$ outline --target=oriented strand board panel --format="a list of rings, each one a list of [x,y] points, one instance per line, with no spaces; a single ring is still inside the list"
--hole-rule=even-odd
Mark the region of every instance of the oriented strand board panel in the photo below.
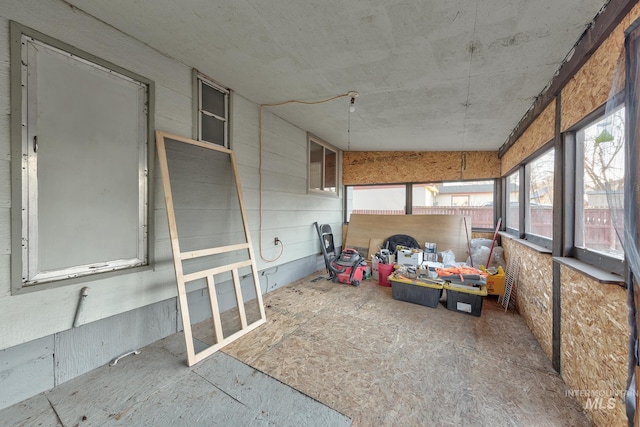
[[[506,152],[502,158],[501,174],[505,174],[542,146],[554,138],[556,106],[555,101],[552,101],[526,130],[510,149]]]
[[[467,245],[464,221],[464,216],[446,215],[379,215],[351,214],[346,246],[368,248],[371,239],[385,239],[396,234],[406,234],[416,239],[421,246],[426,242],[436,242],[438,252],[451,249],[456,256],[456,261],[461,262],[467,259]],[[467,224],[471,229],[471,218],[467,217]]]
[[[598,107],[606,102],[609,97],[610,93],[617,93],[624,88],[624,32],[634,20],[640,16],[640,6],[636,5],[615,29],[607,39],[594,53],[585,64],[566,85],[562,91],[562,113],[561,123],[562,131],[565,131]],[[618,77],[613,92],[612,91],[612,84],[617,73]]]
[[[379,286],[376,281],[364,280],[359,288],[317,279],[318,273],[264,295],[269,320],[260,333],[248,334],[222,350],[228,354],[352,418],[354,427],[375,426],[592,426],[576,400],[566,394],[566,387],[519,314],[505,313],[495,298],[485,297],[481,318],[448,310],[442,303],[435,309],[392,299],[391,287]],[[227,375],[227,381],[243,382],[243,376]],[[224,390],[236,397],[237,387]]]
[[[576,399],[584,406],[587,413],[597,426],[626,425],[624,396],[621,391],[626,389],[628,353],[627,345],[630,332],[627,317],[628,313],[626,290],[617,285],[599,283],[565,266],[561,266],[561,293],[562,309],[561,330],[562,376],[570,390],[578,390],[589,391],[593,396],[578,393]],[[588,405],[589,396],[592,404],[595,398],[602,398],[602,405]]]
[[[416,182],[443,181],[467,179],[487,179],[500,177],[500,163],[496,152],[396,152],[390,152],[345,152],[343,156],[343,184],[348,185],[377,184]]]
[[[552,284],[553,280],[552,261],[550,254],[542,254],[508,238],[502,238],[502,244],[505,256],[508,261],[513,254],[517,254],[520,258],[520,269],[517,286],[517,309],[540,344],[548,359],[552,360],[552,335],[553,325]]]
[[[473,152],[466,152],[462,153],[462,162],[461,179],[465,180],[474,179],[484,179],[499,178],[501,169],[500,170],[501,162],[496,152],[475,151]]]

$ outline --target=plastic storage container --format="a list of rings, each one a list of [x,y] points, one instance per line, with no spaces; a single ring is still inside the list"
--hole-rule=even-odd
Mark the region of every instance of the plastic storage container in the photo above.
[[[433,284],[414,280],[395,278],[397,277],[390,277],[392,285],[392,297],[397,300],[408,302],[434,308],[438,306],[440,298],[442,294],[443,285],[439,284]]]
[[[477,317],[481,316],[483,299],[487,294],[487,289],[486,285],[479,288],[462,285],[457,285],[449,283],[446,283],[443,288],[446,289],[447,305],[447,309],[470,314]]]

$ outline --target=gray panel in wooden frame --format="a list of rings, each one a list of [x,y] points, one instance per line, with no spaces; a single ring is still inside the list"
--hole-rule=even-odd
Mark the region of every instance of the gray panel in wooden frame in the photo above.
[[[227,344],[265,323],[266,319],[260,286],[244,203],[235,156],[233,151],[217,145],[197,141],[157,131],[156,142],[168,220],[177,287],[187,352],[187,362],[190,367],[214,353]],[[235,184],[243,230],[247,241],[181,252],[176,217],[166,145],[167,141],[185,144],[189,147],[208,150],[228,156]],[[213,323],[212,334],[216,339],[216,343],[196,352],[194,344],[188,305],[186,283],[205,278],[209,293]],[[228,336],[224,336],[216,293],[214,276],[230,273],[233,280],[238,311],[240,317],[241,329],[232,333]],[[240,283],[239,268],[251,268],[259,310],[259,318],[248,324]],[[183,261],[198,258],[206,259],[213,255],[224,255],[239,251],[248,251],[248,259],[241,260],[222,265],[203,266],[200,270],[184,274]],[[205,166],[207,160],[205,155],[203,159]]]

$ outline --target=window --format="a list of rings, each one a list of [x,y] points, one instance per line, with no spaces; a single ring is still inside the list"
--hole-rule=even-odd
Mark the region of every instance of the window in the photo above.
[[[527,164],[528,174],[528,205],[525,214],[525,231],[527,235],[533,235],[549,239],[553,239],[553,205],[554,183],[554,150],[552,149],[541,155]]]
[[[624,186],[625,168],[624,143],[625,111],[622,106],[611,113],[577,131],[576,136],[576,204],[575,244],[577,248],[622,260],[625,254],[615,231],[623,229],[624,213]]]
[[[147,197],[149,117],[148,104],[151,82],[105,62],[84,59],[87,55],[71,47],[44,37],[30,35],[30,30],[12,23],[12,67],[22,80],[12,83],[12,111],[23,111],[22,116],[13,121],[13,159],[21,159],[13,170],[12,181],[14,194],[21,194],[21,202],[14,203],[12,213],[22,225],[12,232],[13,251],[16,255],[12,270],[14,290],[27,286],[148,264],[148,228]]]
[[[214,83],[202,75],[196,72],[195,77],[197,85],[197,94],[196,98],[197,104],[197,140],[204,141],[220,145],[229,149],[228,134],[228,129],[229,91]]]
[[[348,222],[352,213],[360,214],[397,215],[404,215],[406,212],[406,184],[394,184],[389,185],[347,186],[346,197],[347,208],[346,217]]]
[[[421,183],[412,185],[412,214],[437,214],[464,215],[471,218],[471,226],[476,229],[490,229],[494,227],[494,189],[495,185],[493,180],[485,181],[463,181],[439,183]]]
[[[309,162],[308,179],[310,191],[337,195],[339,163],[338,150],[321,140],[313,136],[309,135],[308,140]]]
[[[506,178],[506,184],[505,199],[506,213],[506,228],[519,233],[520,227],[520,217],[519,213],[520,201],[520,171],[517,170]]]
[[[352,213],[397,215],[412,214],[463,215],[471,218],[471,226],[475,229],[492,229],[494,225],[494,201],[495,183],[493,179],[484,181],[463,181],[440,183],[423,183],[347,186],[345,199],[346,205],[346,222]]]

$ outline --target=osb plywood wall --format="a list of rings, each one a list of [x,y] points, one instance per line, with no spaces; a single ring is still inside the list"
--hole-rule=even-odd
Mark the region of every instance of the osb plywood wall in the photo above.
[[[552,360],[552,330],[553,322],[552,317],[553,313],[552,300],[552,265],[551,256],[547,254],[542,254],[508,238],[502,238],[502,245],[504,249],[505,259],[510,260],[516,253],[520,260],[520,267],[519,278],[516,291],[517,297],[516,303],[519,312],[538,341],[548,358]]]
[[[473,179],[485,179],[498,178],[500,174],[500,162],[496,152],[406,152],[389,151],[391,152],[345,152],[343,158],[343,185],[382,184],[414,182],[447,181]]]
[[[626,390],[627,370],[627,343],[630,332],[627,320],[626,290],[617,285],[605,285],[590,279],[565,266],[561,266],[561,305],[561,344],[562,376],[569,389],[573,391],[584,391],[576,396],[596,425],[603,426],[626,425],[626,416],[623,390]],[[597,398],[602,397],[602,404],[592,408],[587,403],[588,393]]]
[[[561,117],[561,129],[565,131],[598,107],[606,102],[610,94],[616,69],[619,68],[619,78],[613,91],[615,93],[623,89],[624,85],[624,32],[634,20],[640,16],[640,5],[636,5],[611,34],[608,38],[596,51],[563,89],[561,97],[562,106]]]
[[[515,143],[505,154],[502,158],[502,163],[501,168],[502,174],[506,174],[519,163],[552,139],[553,139],[555,130],[555,124],[556,105],[554,100],[542,112]]]

